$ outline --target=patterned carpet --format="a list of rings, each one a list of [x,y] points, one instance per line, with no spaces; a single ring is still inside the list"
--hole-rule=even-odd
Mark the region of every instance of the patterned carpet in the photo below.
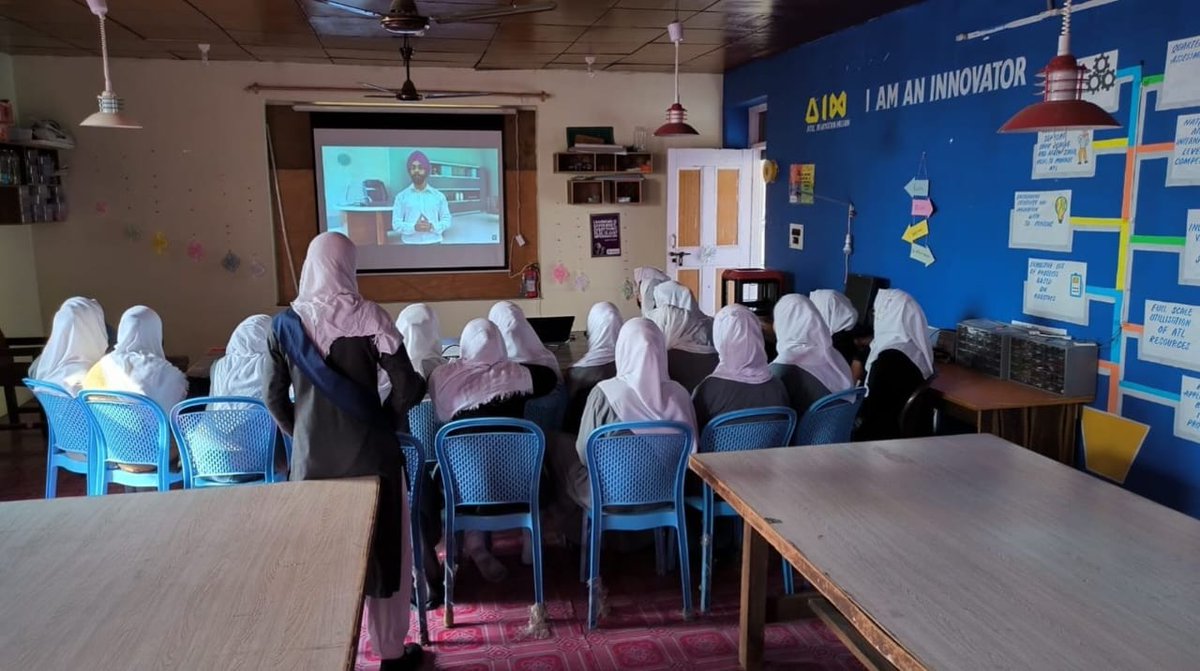
[[[737,668],[737,624],[739,568],[734,561],[718,567],[715,578],[714,607],[711,614],[683,622],[678,573],[656,576],[652,552],[606,552],[601,572],[609,592],[610,613],[593,633],[586,629],[587,600],[585,587],[578,579],[578,554],[563,548],[548,547],[545,551],[545,590],[551,638],[543,640],[522,640],[521,629],[527,624],[532,595],[532,569],[519,564],[517,544],[510,538],[497,540],[497,552],[508,567],[511,578],[503,584],[484,583],[469,561],[461,568],[456,587],[455,628],[442,627],[442,609],[429,613],[431,641],[423,668],[459,671],[599,671],[635,670],[723,671]],[[863,668],[827,629],[813,620],[768,626],[766,638],[766,669],[803,671],[854,670]],[[36,432],[0,432],[0,500],[39,498],[44,494],[45,440]],[[363,624],[357,670],[372,671],[378,668],[378,658],[371,649]],[[82,477],[60,474],[59,496],[83,495]],[[410,637],[416,641],[415,610]],[[778,593],[778,575],[771,591]],[[698,589],[692,594],[698,608]]]

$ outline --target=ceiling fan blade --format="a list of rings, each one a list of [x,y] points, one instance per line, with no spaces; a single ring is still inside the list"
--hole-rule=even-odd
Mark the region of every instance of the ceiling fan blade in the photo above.
[[[390,99],[395,100],[397,95],[393,94],[389,95],[379,94],[366,94],[362,97],[369,98]]]
[[[431,21],[439,24],[475,21],[548,11],[556,9],[557,2],[536,2],[522,5],[464,12],[437,17],[429,17]]]
[[[443,92],[431,91],[427,91],[422,94],[424,99],[447,99],[456,98],[479,97],[492,95],[492,93],[483,91],[471,91],[453,92],[447,91]]]
[[[362,16],[374,18],[383,18],[384,14],[363,8],[343,3],[336,0],[315,0],[315,1],[344,11]]]
[[[390,88],[366,82],[359,82],[359,85],[365,88],[374,90],[386,93],[390,93],[395,94],[395,90]]]

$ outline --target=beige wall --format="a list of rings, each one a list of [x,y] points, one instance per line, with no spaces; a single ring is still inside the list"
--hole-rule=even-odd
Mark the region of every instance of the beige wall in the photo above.
[[[140,302],[157,309],[164,317],[168,350],[195,356],[213,345],[223,345],[233,327],[244,315],[274,311],[273,251],[263,107],[267,100],[304,100],[293,94],[251,94],[242,89],[252,83],[353,86],[362,81],[399,85],[398,68],[298,64],[116,60],[113,65],[114,86],[146,129],[137,132],[75,128],[78,148],[68,154],[71,219],[67,222],[34,228],[41,307],[48,315],[67,295],[84,294],[99,298],[114,323],[122,310]],[[546,90],[550,100],[506,100],[538,109],[539,213],[544,300],[521,302],[529,314],[576,314],[579,329],[593,301],[614,300],[628,316],[637,311],[633,300],[624,300],[620,288],[638,264],[662,265],[665,258],[665,142],[651,137],[658,173],[650,181],[650,204],[639,206],[567,206],[565,176],[552,173],[552,153],[564,149],[567,125],[612,125],[619,141],[630,142],[634,126],[657,127],[671,95],[670,75],[646,73],[600,73],[594,78],[572,71],[488,71],[425,69],[413,72],[416,83],[443,88]],[[73,125],[94,109],[94,96],[101,87],[100,64],[96,59],[16,56],[12,61],[23,113],[52,117]],[[721,76],[685,74],[681,87],[694,124],[706,134],[670,146],[719,146]],[[590,259],[587,214],[607,211],[621,212],[624,255],[617,259]],[[470,318],[484,315],[490,303],[469,301],[436,304],[445,332],[454,333]],[[586,292],[552,282],[551,270],[559,262],[591,279]],[[219,260],[230,248],[242,258],[242,269],[231,275],[220,267]],[[207,256],[198,263],[187,258],[186,247],[192,239],[202,244]],[[162,230],[170,244],[165,255],[155,255],[151,241]],[[247,269],[255,259],[268,267],[257,279]],[[124,232],[130,226],[140,229],[141,240],[129,241]],[[308,100],[339,100],[332,94],[304,94]],[[362,101],[362,97],[342,95],[340,99]],[[388,305],[393,315],[403,306]]]

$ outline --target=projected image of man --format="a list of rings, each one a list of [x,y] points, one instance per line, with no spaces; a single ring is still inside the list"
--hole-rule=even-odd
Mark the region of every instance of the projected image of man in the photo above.
[[[427,183],[430,172],[430,161],[422,151],[414,151],[408,158],[406,164],[411,181],[409,186],[397,194],[394,203],[392,229],[400,232],[404,244],[436,244],[443,242],[443,232],[451,226],[451,215],[445,195]]]

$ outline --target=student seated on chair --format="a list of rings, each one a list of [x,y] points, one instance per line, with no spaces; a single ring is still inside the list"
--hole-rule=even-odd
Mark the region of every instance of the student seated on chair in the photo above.
[[[543,365],[521,364],[509,359],[504,340],[495,324],[485,319],[473,319],[463,330],[460,342],[461,357],[435,369],[430,379],[430,393],[438,420],[444,422],[473,418],[504,418],[523,419],[526,401],[552,392],[558,383],[553,370]],[[473,531],[464,533],[464,550],[472,559],[486,580],[501,582],[507,575],[505,567],[488,550],[484,532]],[[531,553],[523,552],[523,560],[527,554],[532,563]]]
[[[723,307],[713,320],[713,338],[719,361],[713,372],[700,383],[692,393],[698,431],[702,431],[711,419],[721,414],[741,410],[777,406],[790,407],[790,401],[784,384],[773,376],[767,361],[761,325],[757,316],[743,305],[733,304]]]
[[[489,312],[488,318],[498,329],[503,339],[508,359],[519,364],[542,367],[553,372],[557,381],[562,382],[562,375],[555,355],[546,348],[529,323],[520,307],[508,300],[495,303]]]
[[[712,319],[708,318],[699,308],[689,289],[675,282],[668,281],[660,284],[654,289],[655,307],[650,318],[663,332],[668,353],[668,368],[671,379],[681,383],[690,393],[716,366],[719,359],[712,345],[713,335]]]
[[[210,375],[212,396],[238,396],[265,400],[272,369],[269,345],[271,329],[271,316],[259,314],[246,318],[235,329],[231,335],[222,357],[213,363]],[[220,409],[221,404],[215,404],[211,409]]]
[[[859,326],[859,313],[846,295],[834,290],[823,289],[810,292],[809,297],[815,307],[822,317],[831,335],[833,346],[842,356],[850,367],[853,379],[857,382],[861,382],[865,374],[865,362],[869,352],[870,330],[866,325]]]
[[[672,281],[662,270],[649,266],[635,268],[634,274],[636,293],[642,317],[649,318],[656,306],[654,295],[654,290],[662,283]]]
[[[73,396],[78,394],[89,371],[105,354],[108,344],[103,311],[99,303],[91,298],[71,297],[63,303],[54,316],[50,335],[41,353],[30,365],[28,376],[33,379],[58,385]]]
[[[787,390],[791,405],[800,418],[814,402],[830,394],[850,389],[855,386],[849,365],[833,345],[825,322],[810,299],[801,294],[789,294],[780,298],[774,308],[774,328],[777,339],[777,355],[770,367],[772,374],[783,383]]]
[[[370,476],[379,477],[380,495],[364,590],[371,645],[384,660],[380,670],[416,669],[422,654],[419,645],[405,645],[413,580],[403,456],[394,433],[408,430],[408,410],[424,396],[425,382],[413,369],[391,317],[379,306],[363,298],[358,292],[356,246],[342,234],[327,232],[313,238],[302,268],[298,294],[289,309],[274,316],[270,341],[272,369],[266,404],[282,430],[293,437],[292,481]],[[391,391],[383,404],[377,393],[380,371],[390,379]],[[295,401],[289,400],[289,385],[294,387]]]
[[[918,303],[907,293],[892,288],[878,291],[875,303],[875,335],[866,364],[866,385],[868,390],[860,415],[860,425],[855,437],[860,440],[880,440],[900,437],[900,415],[906,402],[913,392],[934,373],[932,349],[927,334],[927,320]]]
[[[424,303],[417,303],[405,307],[396,318],[396,326],[403,338],[404,345],[414,369],[424,378],[428,380],[433,370],[447,362],[442,353],[440,330],[436,313]]]
[[[599,382],[616,376],[615,353],[616,341],[623,322],[620,312],[612,303],[606,301],[594,304],[590,310],[587,321],[588,351],[566,371],[566,378],[568,400],[563,423],[563,432],[573,435],[578,433],[581,416],[591,390]]]
[[[667,420],[681,422],[696,430],[695,412],[686,389],[669,378],[667,370],[667,353],[662,332],[648,319],[636,318],[628,321],[621,327],[615,348],[616,377],[598,383],[589,395],[582,417],[576,442],[558,441],[552,461],[558,483],[570,498],[581,507],[588,508],[590,500],[590,484],[586,464],[587,440],[593,430],[604,425],[620,422]]]

